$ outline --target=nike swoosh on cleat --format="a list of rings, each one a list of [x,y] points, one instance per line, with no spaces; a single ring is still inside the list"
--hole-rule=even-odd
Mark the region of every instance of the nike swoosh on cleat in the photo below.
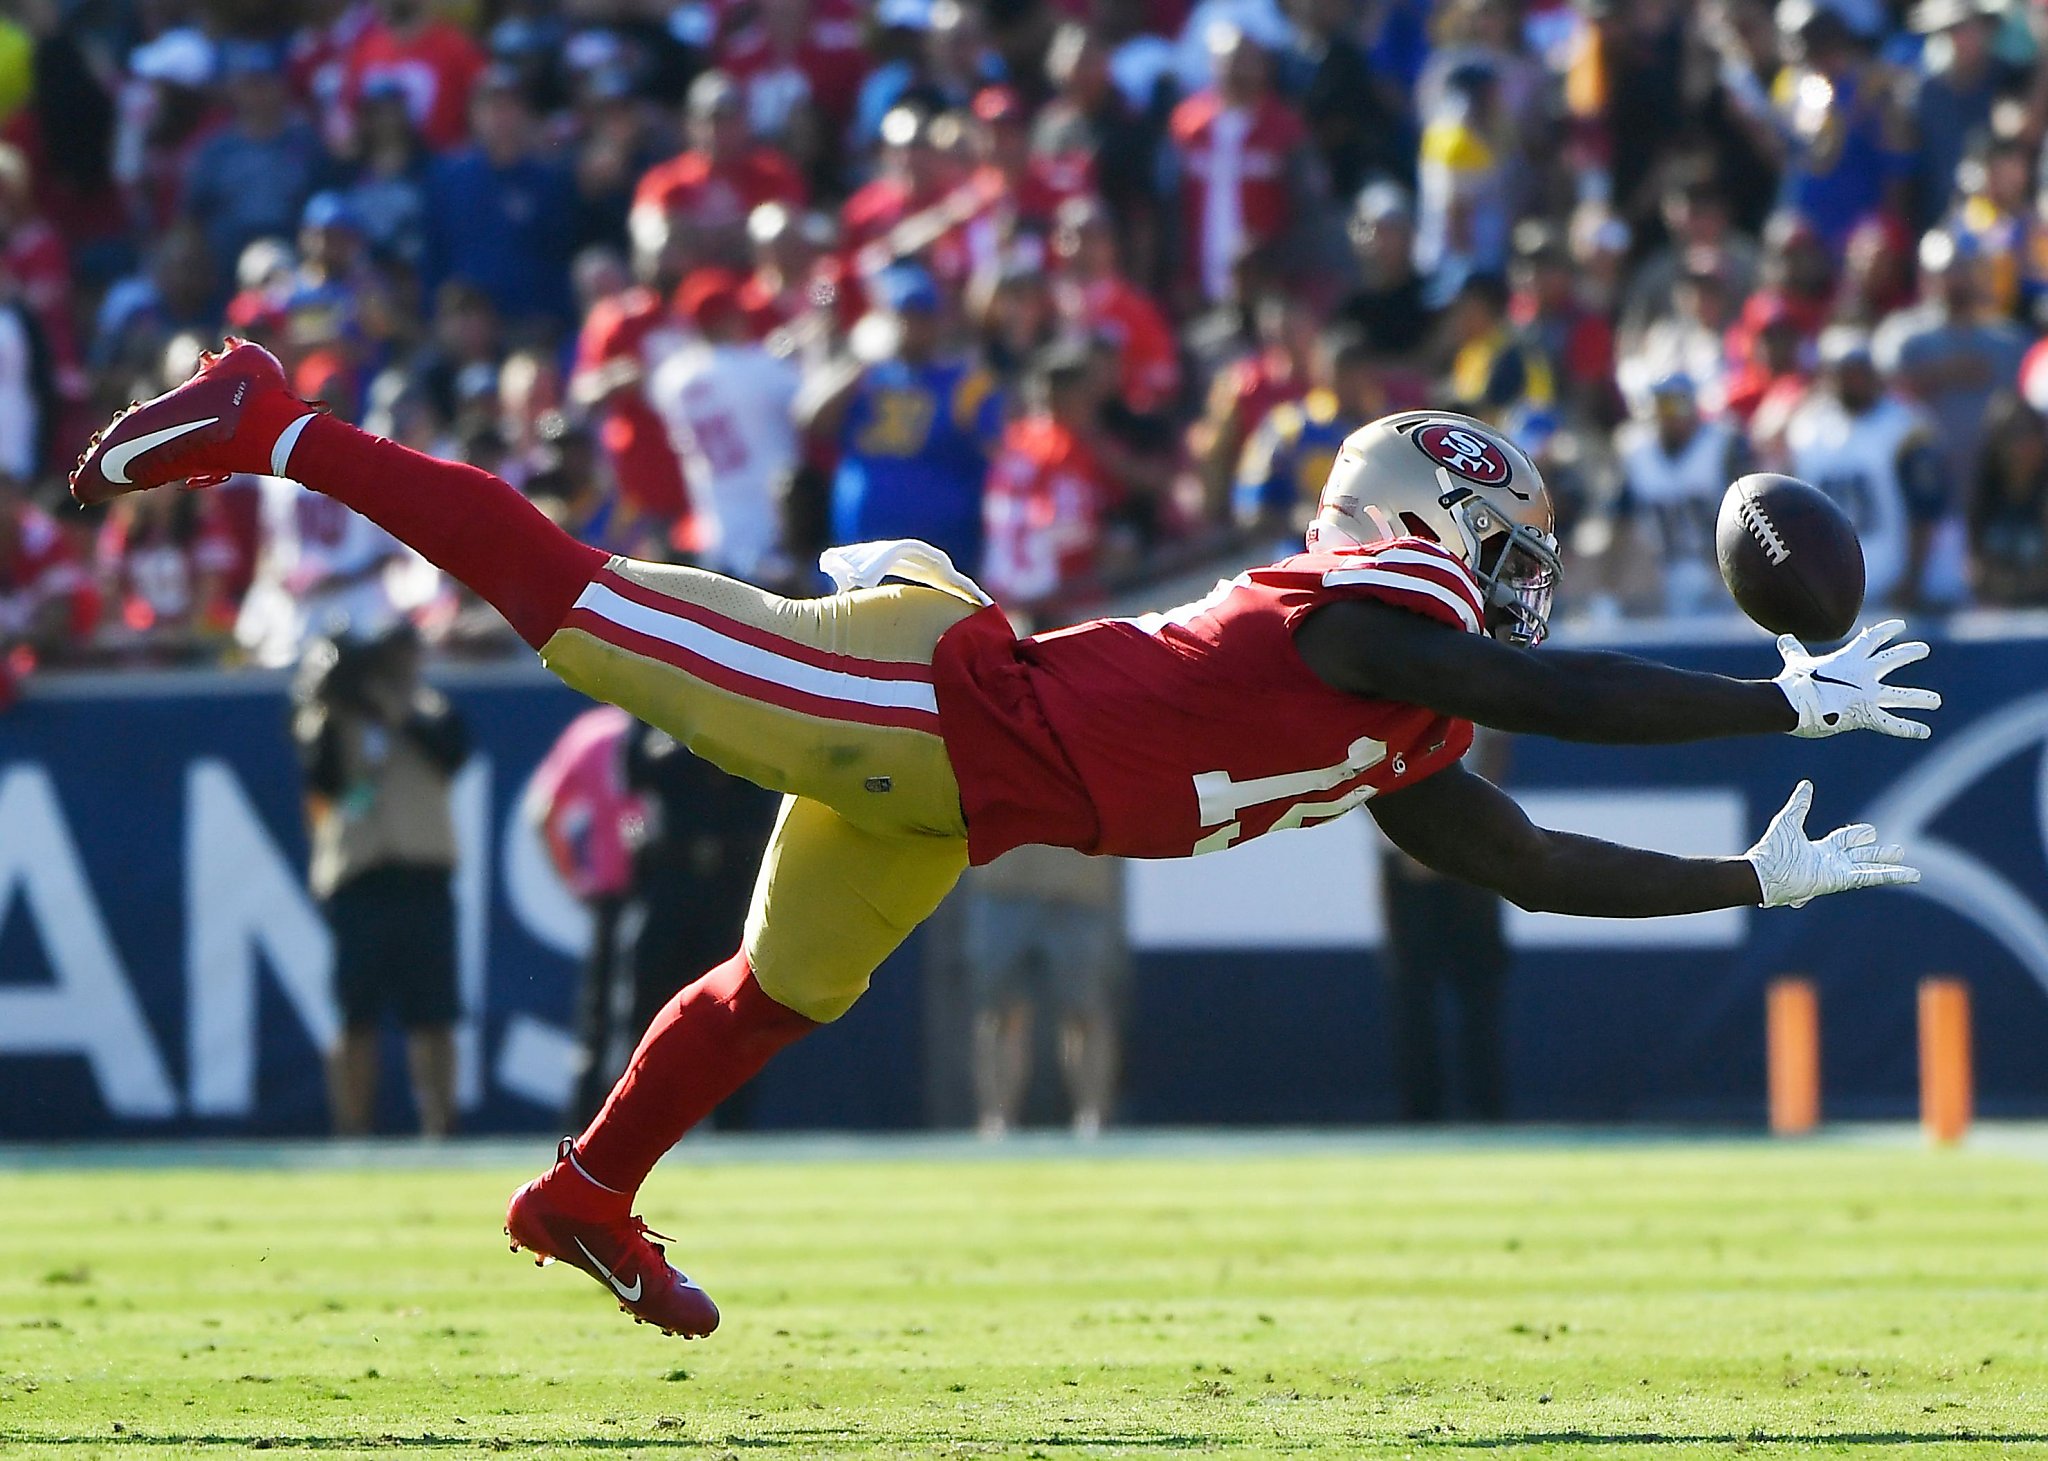
[[[637,1275],[630,1288],[625,1284],[577,1238],[573,1238],[577,1246],[598,1270],[620,1298],[628,1303],[637,1302],[643,1293],[643,1280]]]
[[[216,416],[164,428],[109,448],[102,459],[101,469],[107,480],[115,484],[133,485],[126,471],[130,463],[141,454],[194,431],[216,423],[221,419]]]

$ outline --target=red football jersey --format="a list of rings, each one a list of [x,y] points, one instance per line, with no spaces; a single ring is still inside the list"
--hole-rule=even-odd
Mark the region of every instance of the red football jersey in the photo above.
[[[942,730],[959,781],[973,861],[983,864],[1016,844],[1043,842],[1108,855],[1163,858],[1220,850],[1264,833],[1334,817],[1381,793],[1414,784],[1457,760],[1470,745],[1472,726],[1421,707],[1345,694],[1319,681],[1293,648],[1292,634],[1304,617],[1322,605],[1353,597],[1386,602],[1469,632],[1483,632],[1483,600],[1463,563],[1431,541],[1399,538],[1367,547],[1298,555],[1220,583],[1206,598],[1163,614],[1095,621],[1019,641],[995,609],[972,616],[942,638],[934,662]]]

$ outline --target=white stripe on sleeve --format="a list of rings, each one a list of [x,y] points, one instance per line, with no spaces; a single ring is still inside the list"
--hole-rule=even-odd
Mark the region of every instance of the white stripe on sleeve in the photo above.
[[[1323,579],[1325,587],[1364,585],[1421,595],[1437,600],[1452,609],[1461,623],[1470,632],[1480,632],[1480,619],[1473,605],[1467,597],[1422,574],[1389,569],[1361,568],[1330,571]]]

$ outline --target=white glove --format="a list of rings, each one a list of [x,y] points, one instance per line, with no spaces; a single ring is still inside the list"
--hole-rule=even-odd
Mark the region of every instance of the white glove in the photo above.
[[[1886,685],[1885,674],[1928,657],[1929,645],[1914,640],[1883,648],[1906,625],[1897,618],[1866,628],[1846,645],[1824,656],[1812,656],[1794,636],[1784,634],[1776,642],[1786,667],[1774,680],[1798,715],[1798,725],[1790,734],[1808,738],[1828,737],[1848,730],[1867,729],[1902,738],[1925,739],[1931,732],[1926,724],[1888,713],[1894,709],[1933,710],[1941,706],[1941,696],[1933,690]]]
[[[1744,855],[1754,868],[1762,891],[1762,907],[1800,907],[1814,897],[1853,889],[1918,883],[1919,870],[1902,864],[1903,849],[1897,845],[1877,846],[1877,833],[1869,823],[1841,827],[1817,841],[1809,841],[1803,827],[1814,793],[1813,783],[1802,779],[1783,808],[1774,816],[1759,841]]]

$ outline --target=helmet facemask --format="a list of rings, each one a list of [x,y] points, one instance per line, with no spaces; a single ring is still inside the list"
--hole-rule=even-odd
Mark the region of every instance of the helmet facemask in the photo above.
[[[1466,560],[1478,582],[1491,622],[1496,610],[1505,621],[1489,625],[1489,631],[1507,643],[1528,648],[1541,643],[1547,635],[1547,620],[1561,569],[1555,535],[1516,521],[1489,505],[1473,488],[1457,483],[1446,469],[1438,468],[1437,477],[1442,493],[1438,503],[1449,513],[1465,540]]]

